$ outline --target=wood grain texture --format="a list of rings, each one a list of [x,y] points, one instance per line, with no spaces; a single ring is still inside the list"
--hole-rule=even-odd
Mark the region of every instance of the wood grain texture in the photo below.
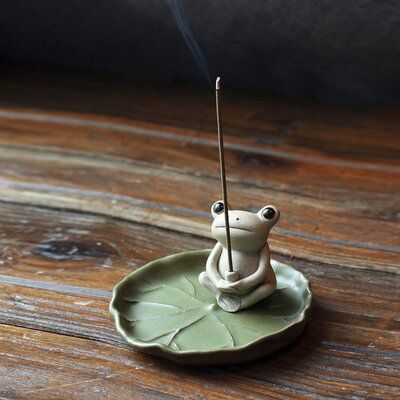
[[[136,126],[132,122],[123,125],[128,131],[117,132],[97,125],[97,119],[90,118],[90,131],[86,124],[88,119],[73,119],[78,126],[65,117],[54,120],[51,115],[41,113],[39,122],[26,113],[21,116],[29,135],[22,134],[25,145],[19,144],[20,136],[14,128],[20,122],[21,112],[7,112],[3,118],[9,117],[14,130],[0,126],[0,164],[2,168],[0,183],[3,200],[88,211],[120,217],[133,221],[144,222],[167,228],[174,224],[176,230],[209,237],[209,206],[219,197],[217,144],[209,133],[207,141],[183,146],[180,141],[187,136],[161,138],[152,128],[149,137],[129,131]],[[322,157],[315,163],[299,159],[287,160],[267,154],[252,154],[238,146],[233,150],[227,149],[227,161],[230,172],[230,197],[235,207],[255,210],[272,201],[281,209],[283,218],[275,231],[272,243],[280,253],[360,268],[385,269],[397,269],[400,244],[397,228],[400,206],[396,195],[400,190],[400,169],[396,165],[390,166],[362,164],[363,168],[353,168],[348,165],[321,165],[326,159]],[[93,130],[106,137],[93,139]],[[337,257],[337,247],[342,249],[341,257]],[[75,136],[67,135],[72,127]],[[108,144],[116,141],[111,149]]]
[[[400,174],[398,130],[400,126],[398,109],[352,109],[227,93],[224,100],[225,135],[230,197],[235,207],[253,210],[272,202],[282,210],[282,220],[271,236],[273,256],[300,269],[311,280],[316,302],[308,328],[299,340],[277,354],[242,366],[186,368],[133,352],[116,332],[108,308],[112,287],[129,272],[154,259],[173,253],[211,246],[209,206],[219,197],[218,156],[211,95],[194,88],[154,88],[52,78],[30,80],[14,77],[0,82],[0,209],[0,398],[151,398],[293,398],[356,398],[392,399],[398,396],[400,384],[399,285],[399,205]]]
[[[26,378],[17,386],[1,386],[0,391],[1,396],[44,399],[71,398],[87,399],[94,398],[179,398],[212,398],[223,399],[247,397],[251,399],[266,398],[286,399],[335,397],[376,398],[394,398],[396,394],[396,377],[393,372],[394,365],[389,362],[383,365],[367,355],[362,356],[365,371],[374,367],[374,374],[367,372],[364,376],[369,381],[360,381],[357,374],[348,373],[356,362],[346,349],[339,349],[335,352],[320,347],[315,353],[312,346],[302,345],[300,350],[293,347],[286,350],[286,354],[264,359],[263,363],[253,362],[238,366],[193,368],[178,366],[163,360],[135,353],[130,349],[79,338],[74,338],[32,330],[1,325],[0,341],[2,348],[2,382],[13,382],[16,375]],[[390,385],[381,385],[381,378],[392,381]],[[320,368],[314,368],[315,356],[320,360]],[[25,360],[17,365],[16,359]],[[342,364],[337,364],[340,357]]]
[[[113,285],[132,270],[149,261],[174,251],[190,249],[194,242],[198,248],[210,246],[211,241],[160,229],[92,215],[8,204],[2,203],[0,221],[3,237],[8,237],[1,250],[5,257],[0,276],[0,320],[10,328],[17,326],[32,332],[52,332],[47,347],[57,345],[64,358],[70,357],[71,347],[65,347],[65,335],[87,339],[73,344],[79,348],[72,355],[87,365],[76,371],[65,372],[57,379],[53,373],[53,355],[44,357],[49,366],[37,366],[40,377],[32,380],[33,388],[21,383],[17,388],[29,398],[59,398],[69,395],[78,398],[103,398],[94,392],[99,385],[103,390],[116,391],[118,367],[109,366],[105,375],[81,371],[91,369],[92,357],[99,357],[97,350],[85,361],[92,348],[92,341],[106,345],[111,359],[128,356],[130,361],[137,363],[146,375],[146,384],[156,391],[157,386],[155,367],[167,375],[168,393],[190,398],[195,396],[181,395],[182,383],[176,376],[184,373],[184,369],[133,353],[115,330],[108,306]],[[397,358],[400,338],[398,316],[400,302],[398,296],[399,276],[394,274],[355,270],[349,268],[292,259],[291,263],[310,277],[316,300],[311,322],[303,336],[293,345],[272,357],[246,364],[251,373],[244,366],[212,369],[196,369],[191,372],[199,378],[197,390],[204,398],[246,396],[253,398],[271,397],[284,398],[313,397],[363,397],[393,398],[396,388],[400,384]],[[127,380],[120,389],[123,397],[131,390],[135,393],[143,388],[139,382],[130,385]],[[32,361],[28,352],[21,362],[31,372],[38,360]],[[132,374],[132,364],[128,365],[124,374]],[[55,388],[60,381],[69,385]],[[10,396],[12,386],[5,385]],[[214,377],[210,388],[209,374]],[[247,392],[246,384],[253,388]]]

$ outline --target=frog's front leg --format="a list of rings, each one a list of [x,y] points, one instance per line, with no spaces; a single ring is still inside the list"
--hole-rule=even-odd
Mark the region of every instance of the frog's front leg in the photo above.
[[[241,294],[245,294],[255,290],[254,289],[262,285],[266,282],[273,281],[275,278],[275,274],[271,266],[270,261],[270,252],[268,244],[266,244],[259,254],[259,260],[257,269],[254,273],[235,282],[230,285],[232,288],[236,289],[237,293]]]
[[[218,283],[222,278],[219,272],[218,268],[218,264],[222,251],[222,247],[218,242],[214,247],[209,256],[207,260],[206,266],[206,270],[199,274],[199,280],[200,284],[210,291],[217,297],[221,292],[217,287]]]
[[[206,273],[211,281],[214,285],[215,286],[217,286],[218,282],[223,278],[220,274],[218,267],[219,260],[221,256],[223,248],[221,244],[220,243],[216,243],[207,260],[206,265]],[[200,281],[200,276],[202,276],[202,274],[200,274],[199,279]],[[200,283],[202,283],[201,280]]]

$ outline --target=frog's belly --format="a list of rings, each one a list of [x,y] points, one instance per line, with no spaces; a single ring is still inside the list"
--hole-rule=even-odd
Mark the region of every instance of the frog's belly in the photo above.
[[[258,269],[259,263],[259,253],[239,253],[232,250],[232,255],[233,267],[234,271],[239,272],[240,278],[244,278],[251,275]],[[228,254],[227,250],[223,249],[221,256],[219,260],[218,268],[221,275],[225,280],[227,271],[229,271]]]

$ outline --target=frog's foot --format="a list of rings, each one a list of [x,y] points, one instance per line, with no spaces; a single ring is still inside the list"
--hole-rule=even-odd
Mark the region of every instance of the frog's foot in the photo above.
[[[220,293],[222,293],[220,291],[214,284],[208,276],[207,272],[206,271],[202,271],[199,276],[199,283],[211,292],[216,296]]]
[[[225,311],[230,312],[235,312],[241,309],[241,296],[233,294],[223,293],[225,292],[220,292],[217,296],[217,302],[220,307]]]
[[[276,282],[272,283],[267,283],[259,287],[245,295],[242,296],[242,301],[241,308],[243,309],[249,307],[258,302],[262,300],[270,295],[275,291],[276,287]]]

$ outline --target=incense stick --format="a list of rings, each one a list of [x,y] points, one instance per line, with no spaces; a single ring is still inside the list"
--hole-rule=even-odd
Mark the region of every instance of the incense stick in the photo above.
[[[232,254],[231,245],[230,230],[228,212],[228,202],[226,180],[224,149],[223,134],[221,126],[221,117],[219,105],[219,100],[221,87],[220,83],[222,78],[218,77],[216,80],[215,92],[216,94],[216,109],[217,125],[219,148],[220,167],[221,183],[222,191],[224,207],[224,212],[226,232],[228,254],[228,258],[229,272],[233,272]]]

